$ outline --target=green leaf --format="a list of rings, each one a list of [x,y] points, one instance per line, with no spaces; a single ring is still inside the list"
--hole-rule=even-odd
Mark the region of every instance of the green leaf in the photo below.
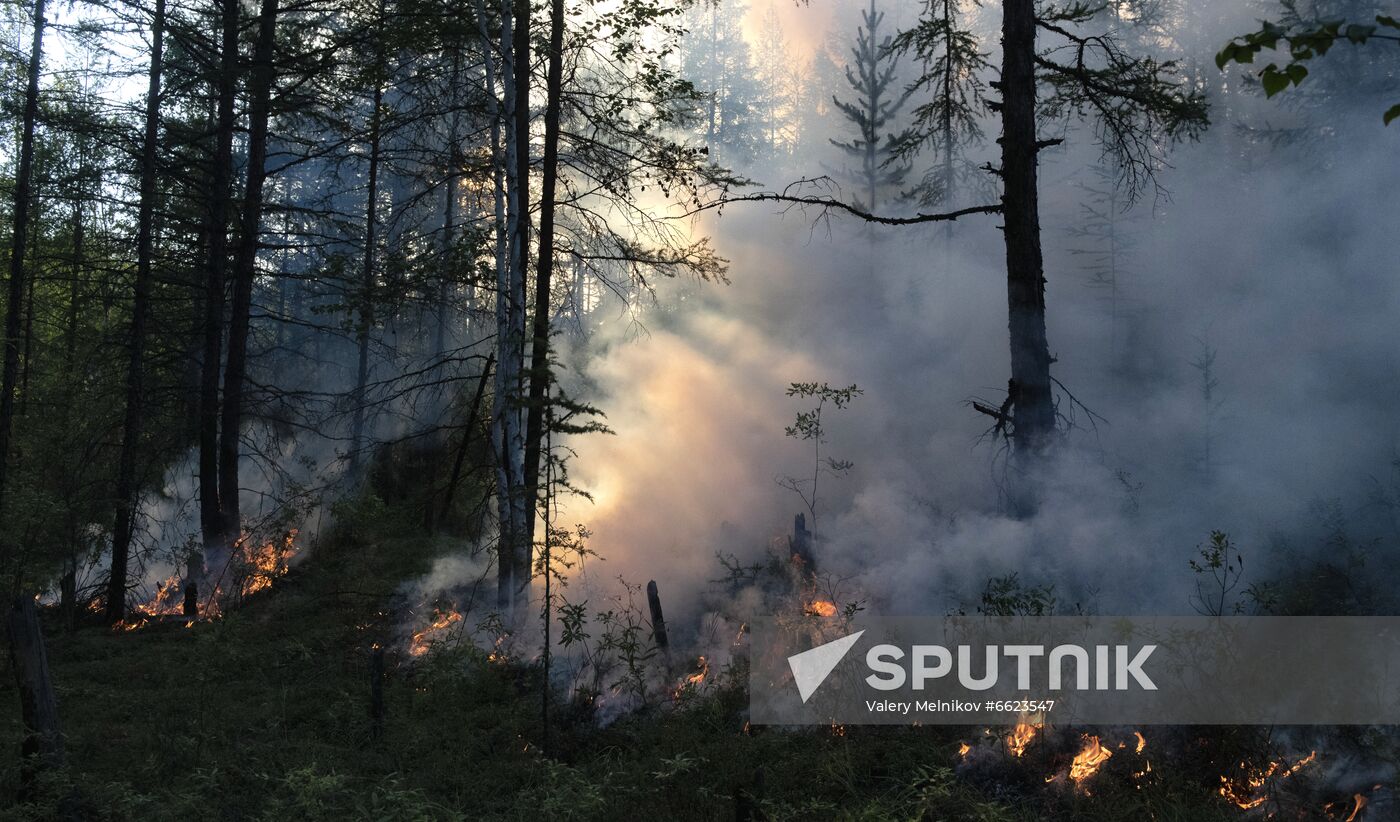
[[[1295,63],[1289,65],[1286,69],[1286,73],[1289,79],[1295,86],[1299,85],[1308,74],[1306,67],[1300,64]]]
[[[1267,97],[1272,97],[1287,88],[1290,82],[1287,75],[1279,71],[1275,66],[1271,65],[1261,73],[1261,82]]]
[[[1391,122],[1397,118],[1400,118],[1400,104],[1396,104],[1388,109],[1383,116],[1384,124],[1388,126]]]
[[[1346,37],[1353,43],[1360,44],[1365,43],[1368,38],[1375,32],[1376,26],[1353,24],[1348,26],[1345,31]]]
[[[1392,17],[1384,15],[1377,15],[1376,19],[1379,24],[1391,28],[1400,29],[1400,21],[1398,21]]]

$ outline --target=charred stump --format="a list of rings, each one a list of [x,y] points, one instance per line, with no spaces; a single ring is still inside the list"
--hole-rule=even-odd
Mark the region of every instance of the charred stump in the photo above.
[[[44,771],[62,767],[65,757],[55,698],[37,609],[32,599],[20,597],[15,601],[8,623],[11,659],[20,697],[24,734],[21,746],[21,769],[19,799],[25,801],[32,797],[35,779]]]
[[[790,555],[793,560],[800,562],[805,575],[809,577],[814,576],[816,572],[816,565],[813,550],[813,533],[806,527],[805,514],[799,513],[794,516],[793,534],[789,539]]]
[[[671,668],[671,660],[669,650],[669,638],[659,596],[657,583],[653,580],[647,583],[647,597],[650,614],[654,640],[657,648],[662,653],[668,676],[670,676]]]

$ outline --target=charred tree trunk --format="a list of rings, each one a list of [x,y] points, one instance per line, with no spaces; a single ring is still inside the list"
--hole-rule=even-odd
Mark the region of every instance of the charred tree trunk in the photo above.
[[[530,377],[525,446],[525,496],[529,508],[526,514],[526,546],[532,545],[536,518],[534,512],[540,496],[541,448],[544,438],[546,397],[551,379],[549,356],[551,321],[550,301],[554,263],[554,234],[555,196],[557,187],[562,87],[562,57],[565,20],[563,0],[551,0],[546,109],[544,119],[544,137],[538,259],[536,272],[531,349]],[[528,557],[523,572],[529,576]]]
[[[219,461],[219,494],[222,523],[231,548],[241,536],[241,512],[239,486],[240,441],[251,314],[251,299],[256,273],[256,260],[259,247],[266,171],[267,137],[278,9],[278,0],[262,0],[249,87],[250,100],[247,151],[247,179],[241,217],[240,240],[235,262],[227,360],[224,377],[223,404],[220,425]]]
[[[228,529],[224,522],[219,487],[219,386],[222,357],[228,236],[228,213],[232,175],[232,148],[235,124],[235,101],[238,64],[239,0],[222,0],[222,35],[214,150],[207,219],[207,265],[205,283],[203,328],[204,338],[200,384],[199,459],[200,510],[203,541],[206,550],[217,550],[228,541]]]
[[[8,625],[11,659],[20,696],[24,733],[21,749],[22,760],[20,790],[20,800],[28,799],[36,777],[43,771],[61,767],[64,762],[64,747],[42,633],[35,604],[32,599],[21,596],[17,598],[9,616]]]
[[[35,0],[33,25],[34,29],[22,119],[20,154],[16,172],[11,251],[3,362],[3,373],[0,377],[0,512],[4,505],[8,463],[15,408],[15,393],[18,374],[26,278],[25,270],[26,243],[29,236],[35,124],[38,110],[39,77],[42,60],[45,0]]]
[[[1002,157],[1004,236],[1007,258],[1008,298],[1011,364],[1010,388],[1016,453],[1024,466],[1044,454],[1056,427],[1050,372],[1051,358],[1046,337],[1044,280],[1038,211],[1035,48],[1036,28],[1034,0],[1006,0],[1003,9],[1003,65],[1001,77],[1003,132],[1001,140]]]
[[[137,265],[132,308],[132,319],[122,440],[117,479],[117,499],[106,607],[106,621],[115,623],[124,618],[128,560],[137,501],[136,462],[141,446],[144,416],[144,362],[152,283],[153,230],[156,193],[156,168],[158,147],[165,16],[165,0],[156,0],[152,23],[152,41],[142,151],[137,233]]]

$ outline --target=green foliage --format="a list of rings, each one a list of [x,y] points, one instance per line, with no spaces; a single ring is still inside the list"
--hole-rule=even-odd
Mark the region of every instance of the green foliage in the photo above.
[[[1217,53],[1215,59],[1217,67],[1223,70],[1231,63],[1252,65],[1263,50],[1285,52],[1288,59],[1284,63],[1271,62],[1257,72],[1265,95],[1271,98],[1291,87],[1298,87],[1310,75],[1306,63],[1326,55],[1338,43],[1360,46],[1377,40],[1400,44],[1400,21],[1388,15],[1376,15],[1374,24],[1352,22],[1342,19],[1307,21],[1298,16],[1294,2],[1284,2],[1288,23],[1263,21],[1257,31],[1234,38]],[[1394,104],[1384,112],[1383,121],[1386,126],[1400,115],[1400,104]]]
[[[1013,572],[1006,575],[989,579],[982,593],[978,613],[994,616],[1045,616],[1054,615],[1057,604],[1053,585],[1027,585],[1021,582],[1017,573]]]

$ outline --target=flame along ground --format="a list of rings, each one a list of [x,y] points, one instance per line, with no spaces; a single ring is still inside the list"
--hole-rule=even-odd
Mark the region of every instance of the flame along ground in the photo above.
[[[246,533],[239,539],[227,563],[221,569],[209,569],[208,575],[212,582],[212,592],[198,598],[198,619],[212,619],[220,617],[226,607],[271,587],[275,580],[288,572],[291,560],[299,550],[296,541],[298,529],[290,529],[278,538],[255,544]],[[131,631],[144,627],[153,619],[184,616],[182,579],[177,571],[158,585],[155,595],[148,601],[133,607],[131,616],[115,625],[114,630]],[[191,627],[196,619],[189,619],[185,627]]]
[[[1154,774],[1153,762],[1145,756],[1149,741],[1139,730],[1113,744],[1105,744],[1102,734],[1083,734],[1079,750],[1065,768],[1058,769],[1043,779],[1047,785],[1063,781],[1075,790],[1088,793],[1093,779],[1117,752],[1130,752],[1137,759],[1130,776],[1137,785]],[[1264,808],[1282,782],[1318,761],[1318,753],[1314,751],[1292,763],[1285,759],[1272,760],[1261,768],[1240,761],[1237,775],[1221,774],[1218,793],[1224,800],[1249,813]],[[1004,736],[989,728],[983,729],[983,743],[958,742],[957,757],[961,762],[990,749],[987,743],[994,739],[1004,741],[1005,751],[1016,759],[1024,759],[1029,748],[1052,731],[1039,715],[1023,716]],[[405,649],[414,658],[428,654],[435,644],[461,641],[464,614],[453,608],[433,607],[430,622],[412,634]],[[710,680],[711,662],[702,654],[690,664],[688,673],[681,674],[667,692],[676,703],[701,688]],[[1369,799],[1358,792],[1347,802],[1330,802],[1322,808],[1323,819],[1362,822]],[[809,599],[802,604],[803,616],[822,620],[836,618],[842,611],[834,601],[823,599]],[[506,656],[499,650],[505,635],[497,637],[494,649],[486,655],[489,662],[502,662]],[[846,736],[846,726],[833,723],[829,731],[835,736]],[[742,627],[734,645],[741,644],[745,632]],[[745,722],[742,733],[750,734],[749,722]]]

